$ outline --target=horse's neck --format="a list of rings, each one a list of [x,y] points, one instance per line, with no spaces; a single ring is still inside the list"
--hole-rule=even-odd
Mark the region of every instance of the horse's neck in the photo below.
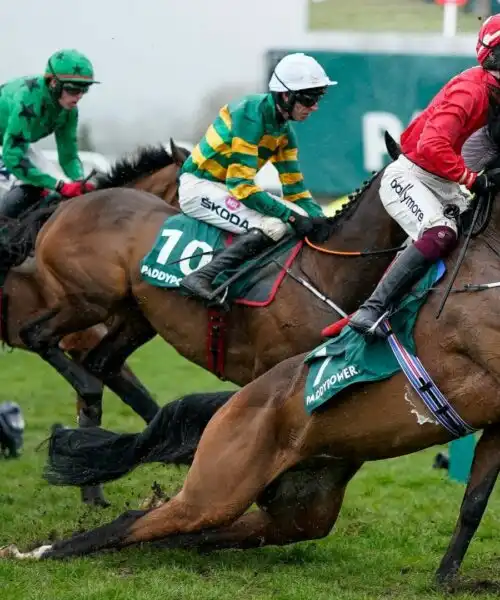
[[[178,184],[177,177],[179,170],[178,165],[170,165],[163,168],[158,171],[144,177],[131,184],[133,188],[143,191],[148,192],[160,198],[167,204],[179,209],[178,192]]]
[[[492,201],[492,209],[491,216],[486,232],[491,235],[497,239],[500,239],[500,192],[497,193]]]
[[[465,272],[472,273],[481,273],[481,278],[486,277],[486,271],[490,272],[490,282],[499,278],[500,254],[500,193],[487,203],[485,197],[483,200],[484,206],[479,212],[477,221],[474,226],[475,235],[474,235],[463,259],[464,263],[464,267],[459,270],[458,276]],[[451,258],[456,260],[461,250],[463,250],[463,244],[459,244],[455,250]],[[465,229],[467,233],[472,223],[472,215],[471,220],[466,222]],[[486,254],[487,258],[482,254],[483,249],[486,250]],[[475,213],[475,206],[471,212]]]
[[[307,247],[304,250],[303,268],[305,272],[324,293],[339,303],[343,302],[342,308],[348,312],[354,310],[371,292],[394,257],[394,253],[355,258],[338,256],[320,252]],[[353,215],[345,221],[323,246],[329,250],[348,252],[370,250],[379,250],[397,247],[404,242],[406,235],[387,213],[378,195],[378,181],[365,192],[366,197],[359,199],[359,205]]]

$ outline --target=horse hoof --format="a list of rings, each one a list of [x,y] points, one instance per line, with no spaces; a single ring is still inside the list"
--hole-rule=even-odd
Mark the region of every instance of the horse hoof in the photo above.
[[[19,560],[28,559],[36,560],[40,560],[46,552],[53,547],[50,545],[43,545],[29,552],[23,553],[20,552],[16,545],[13,544],[0,548],[0,558],[14,558]]]
[[[97,498],[95,501],[94,506],[98,507],[99,508],[107,508],[111,506],[111,502],[109,502],[106,498],[102,497],[103,498]]]
[[[455,590],[457,583],[457,571],[451,572],[439,572],[435,574],[434,581],[435,586],[439,589],[445,592],[451,593]]]
[[[83,488],[81,492],[82,501],[85,505],[94,507],[99,508],[108,508],[112,504],[106,499],[100,486],[95,487]]]
[[[152,496],[147,497],[140,503],[139,508],[141,510],[149,510],[158,508],[165,503],[165,500],[157,495],[153,494]]]
[[[111,506],[111,502],[109,502],[106,498],[102,497],[97,497],[93,498],[87,498],[83,499],[83,503],[87,506],[98,508],[107,508]]]
[[[16,558],[20,553],[16,545],[12,544],[6,546],[0,547],[0,558]]]

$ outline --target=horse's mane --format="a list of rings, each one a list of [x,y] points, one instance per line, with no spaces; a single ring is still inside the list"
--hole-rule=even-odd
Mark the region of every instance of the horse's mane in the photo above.
[[[128,185],[140,178],[153,173],[161,169],[170,165],[174,162],[173,158],[163,145],[160,144],[156,146],[140,146],[133,155],[126,156],[117,160],[108,173],[98,175],[97,180],[97,190],[106,189],[114,187],[122,187]]]
[[[381,171],[377,171],[372,173],[371,177],[363,182],[362,186],[349,195],[348,196],[348,202],[333,216],[338,219],[337,227],[353,217],[359,207],[364,194],[371,186],[374,181],[379,175]]]
[[[0,219],[0,262],[4,269],[21,264],[33,249],[37,235],[42,226],[51,216],[58,207],[57,203],[30,211],[13,220],[6,217]],[[104,189],[114,187],[122,187],[141,177],[170,165],[174,162],[172,156],[162,145],[140,147],[135,156],[124,158],[117,161],[108,174],[99,176],[97,189]],[[309,238],[313,241],[324,242],[341,228],[357,211],[366,192],[382,171],[374,172],[368,180],[364,181],[361,187],[348,196],[348,202],[333,216],[319,219],[314,232]]]
[[[352,193],[348,195],[348,202],[344,204],[340,210],[336,212],[333,216],[322,219],[323,223],[318,226],[317,230],[313,236],[309,236],[313,241],[324,242],[332,235],[338,232],[343,225],[354,216],[360,205],[362,200],[365,196],[365,192],[369,189],[374,181],[381,173],[383,169],[373,173],[369,179],[363,182],[362,186]]]

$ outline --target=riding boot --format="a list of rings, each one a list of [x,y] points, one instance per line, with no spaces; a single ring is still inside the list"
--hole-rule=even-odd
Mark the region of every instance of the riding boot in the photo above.
[[[378,327],[379,322],[390,306],[399,301],[423,275],[432,263],[412,244],[400,254],[388,269],[372,294],[360,307],[350,319],[349,326],[363,335],[377,335],[385,338],[384,332]]]
[[[42,189],[32,185],[23,184],[21,185],[15,185],[0,198],[0,216],[11,218],[16,218],[33,205],[40,201]]]
[[[273,243],[272,239],[260,230],[254,228],[236,238],[232,244],[214,257],[210,262],[200,269],[183,278],[179,286],[187,291],[192,295],[208,301],[213,301],[211,295],[213,291],[212,283],[216,276],[223,271],[229,269],[234,268],[240,265],[246,260],[255,256],[260,252]]]

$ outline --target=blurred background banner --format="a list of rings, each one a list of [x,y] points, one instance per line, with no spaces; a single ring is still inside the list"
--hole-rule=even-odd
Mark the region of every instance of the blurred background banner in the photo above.
[[[304,51],[316,57],[339,84],[330,90],[317,112],[307,122],[296,125],[305,180],[319,201],[328,202],[357,188],[372,171],[379,169],[388,161],[382,137],[386,128],[396,139],[415,113],[423,109],[439,88],[453,75],[475,63],[475,47],[481,18],[500,11],[499,0],[470,0],[457,8],[456,27],[451,37],[443,35],[444,6],[435,0],[256,0],[244,10],[237,1],[164,0],[161,4],[155,0],[87,0],[83,2],[24,0],[21,10],[15,3],[2,2],[0,84],[13,77],[42,73],[48,56],[61,47],[76,47],[91,58],[100,82],[80,103],[80,150],[95,153],[84,157],[86,169],[98,168],[141,145],[168,141],[170,137],[190,148],[197,143],[223,104],[249,93],[266,92],[271,69],[285,52]],[[259,184],[269,191],[279,192],[279,182],[274,167],[268,165],[259,176]],[[55,142],[50,137],[38,144],[54,157]]]

